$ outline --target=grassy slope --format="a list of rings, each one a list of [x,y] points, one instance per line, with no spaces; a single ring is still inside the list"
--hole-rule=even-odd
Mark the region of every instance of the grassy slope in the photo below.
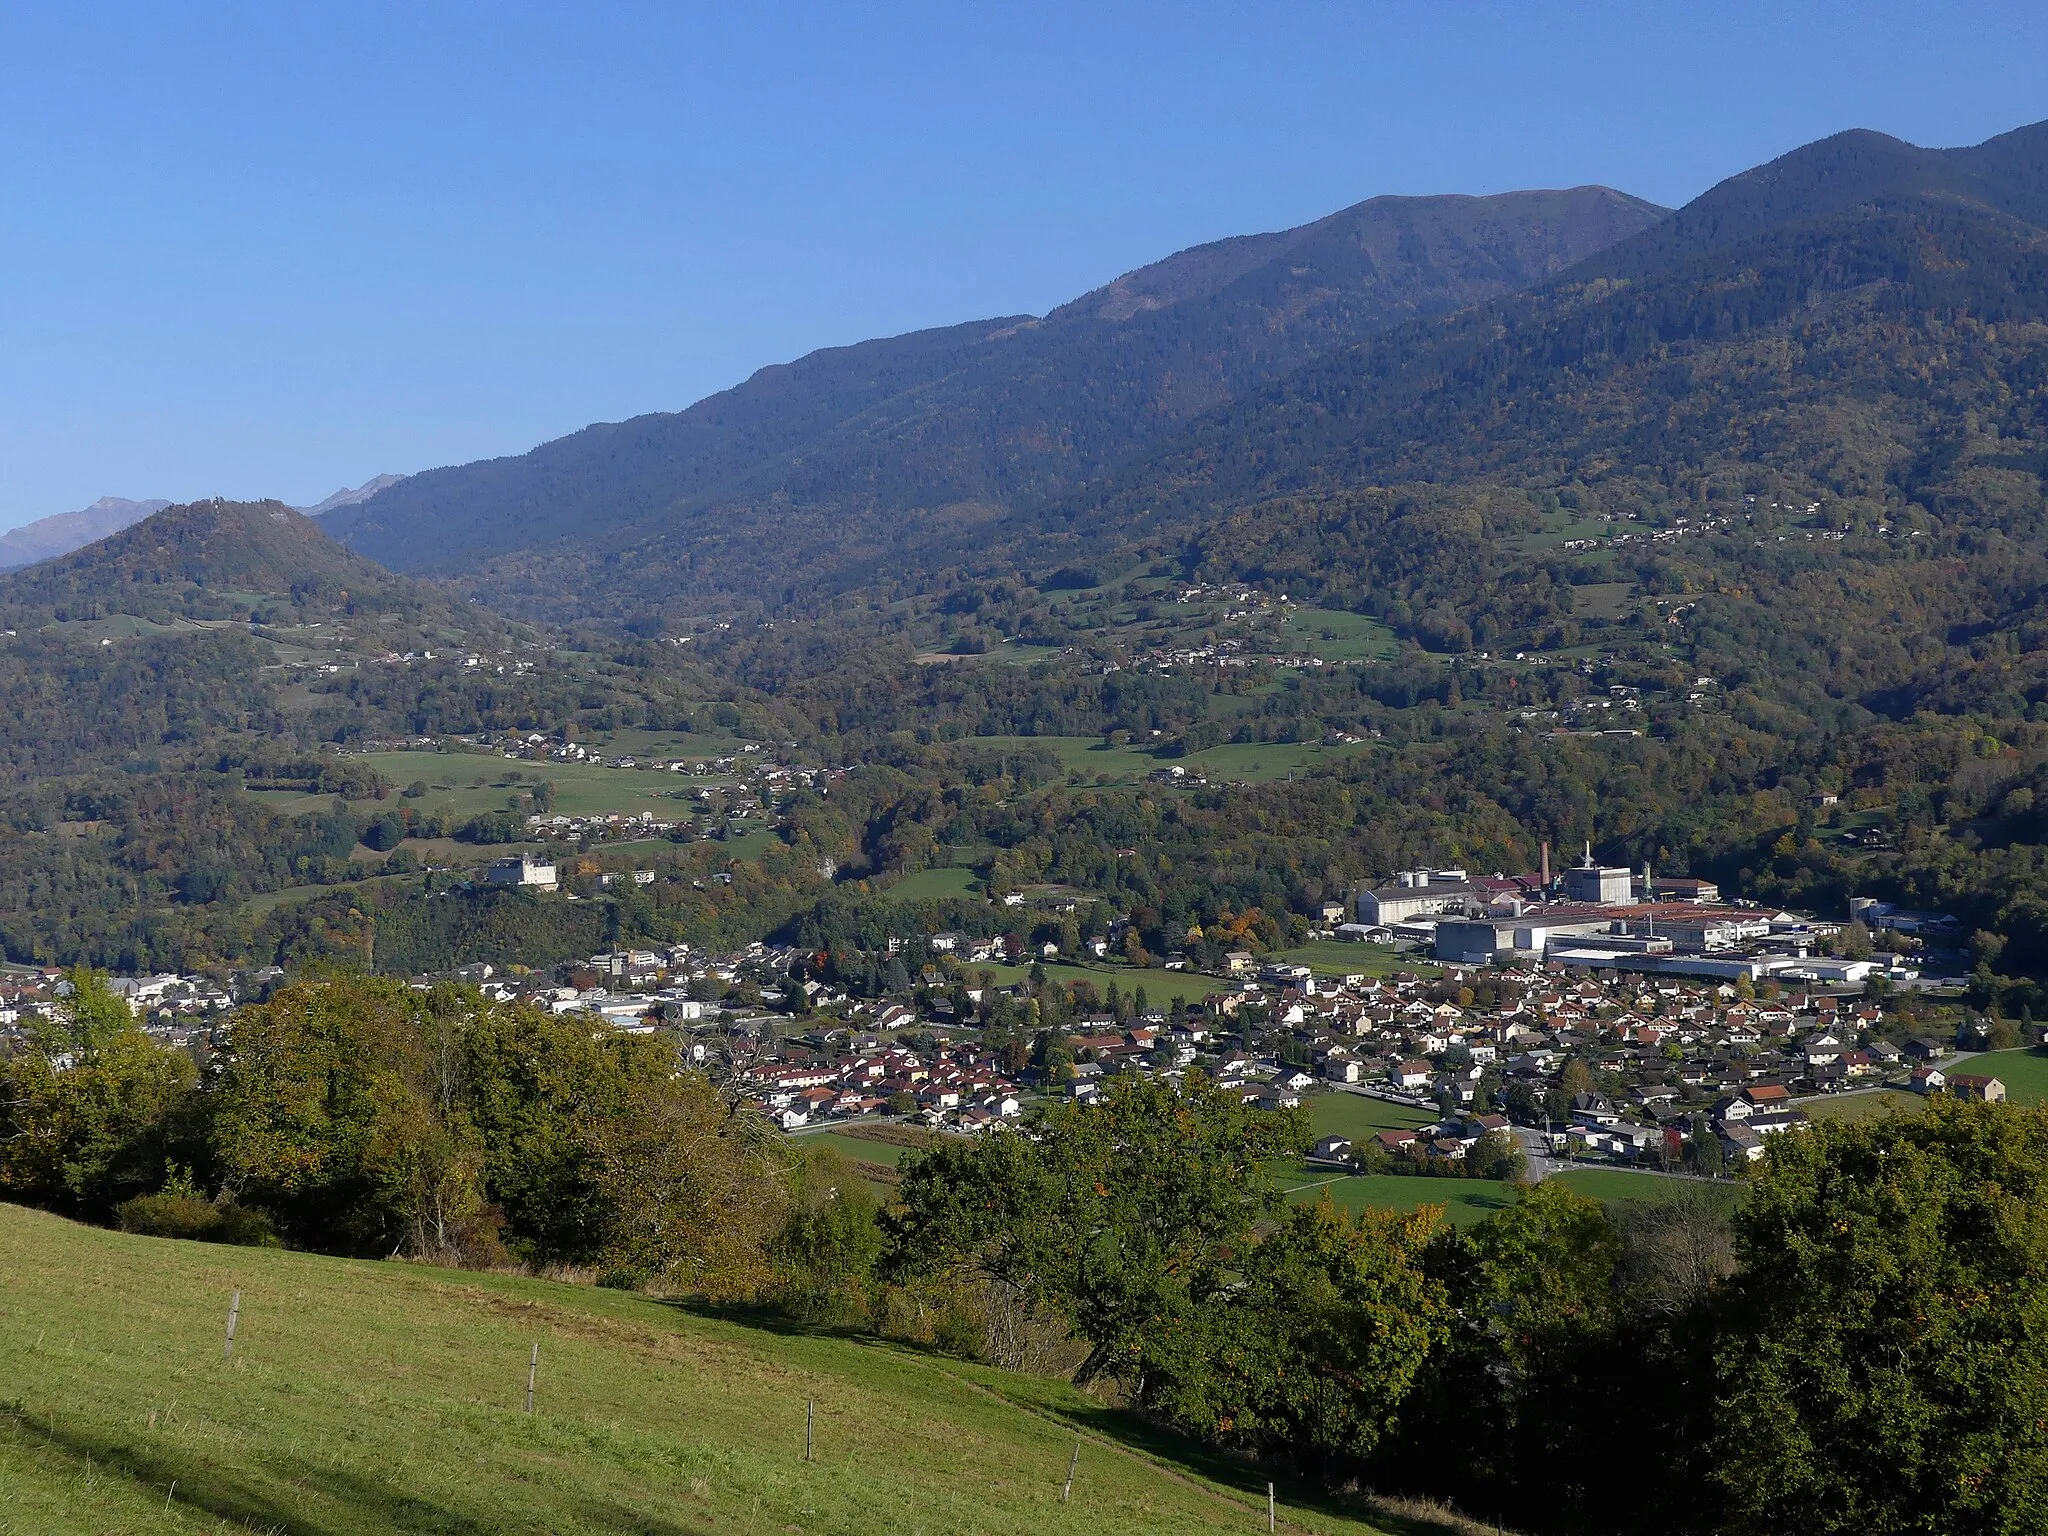
[[[941,867],[920,870],[896,880],[881,893],[889,899],[902,902],[970,897],[980,894],[979,882],[972,870],[958,867]]]
[[[1887,1089],[1872,1092],[1848,1094],[1836,1097],[1804,1100],[1798,1106],[1814,1119],[1852,1121],[1877,1118],[1893,1113],[1917,1113],[1925,1107],[1925,1100],[1915,1094]]]
[[[991,736],[971,738],[971,745],[987,750],[1050,748],[1067,772],[1080,774],[1089,782],[1102,775],[1117,783],[1136,783],[1161,767],[1177,765],[1216,779],[1238,779],[1263,783],[1371,751],[1368,743],[1326,747],[1316,743],[1227,743],[1176,759],[1160,759],[1143,746],[1105,747],[1100,737]]]
[[[428,783],[430,792],[416,802],[394,797],[383,802],[355,801],[350,808],[358,813],[405,807],[444,812],[463,817],[505,810],[509,793],[548,780],[556,785],[555,810],[572,815],[649,812],[661,819],[681,819],[689,808],[672,794],[731,781],[648,770],[624,770],[592,764],[510,762],[494,754],[413,751],[369,754],[361,760],[402,788],[416,780]],[[332,806],[332,795],[263,790],[249,792],[273,810],[288,815],[325,811]],[[520,780],[509,780],[508,771],[520,773]]]
[[[710,1319],[633,1296],[537,1281],[127,1237],[0,1205],[0,1533],[286,1530],[316,1536],[353,1532],[846,1532],[1237,1532],[1255,1528],[1254,1498],[1209,1479],[1255,1475],[1156,1460],[1136,1429],[1061,1385],[884,1347]],[[1288,1529],[1359,1533],[1370,1528],[1326,1510],[1287,1509]],[[234,1361],[220,1357],[227,1297],[238,1287],[244,1296]],[[542,1348],[537,1414],[519,1412],[529,1347]],[[1077,1426],[1085,1433],[1072,1505],[1058,1502]],[[805,1400],[817,1401],[817,1462],[801,1461]]]

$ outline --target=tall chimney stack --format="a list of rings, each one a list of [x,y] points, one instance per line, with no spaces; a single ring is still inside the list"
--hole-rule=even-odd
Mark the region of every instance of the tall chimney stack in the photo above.
[[[1542,888],[1547,892],[1550,885],[1550,849],[1546,839],[1541,845],[1541,878]]]

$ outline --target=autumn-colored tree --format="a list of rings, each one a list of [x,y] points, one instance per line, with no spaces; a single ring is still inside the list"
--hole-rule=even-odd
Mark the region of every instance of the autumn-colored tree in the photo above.
[[[138,1027],[125,1001],[110,992],[103,976],[81,969],[69,973],[70,995],[52,1017],[39,1021],[25,1046],[0,1063],[0,1196],[92,1220],[107,1220],[120,1202],[161,1187],[172,1159],[188,1154],[193,1128],[196,1071],[189,1055],[158,1046]]]

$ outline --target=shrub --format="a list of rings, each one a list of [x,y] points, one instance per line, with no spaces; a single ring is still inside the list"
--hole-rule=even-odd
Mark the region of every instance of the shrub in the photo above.
[[[156,1194],[138,1196],[122,1203],[115,1213],[121,1231],[148,1236],[203,1241],[243,1246],[282,1246],[268,1218],[262,1212],[232,1204],[216,1204],[198,1195],[188,1185],[174,1186]]]

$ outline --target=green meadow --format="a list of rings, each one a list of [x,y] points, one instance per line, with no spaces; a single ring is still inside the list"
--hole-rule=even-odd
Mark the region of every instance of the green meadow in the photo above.
[[[884,1344],[767,1325],[620,1292],[532,1279],[126,1236],[0,1205],[0,1531],[41,1536],[278,1532],[307,1536],[499,1532],[865,1536],[869,1533],[1241,1533],[1264,1527],[1267,1469],[1225,1463],[1110,1410],[1065,1385]],[[1341,1535],[1375,1528],[1316,1498],[1307,1480],[1279,1470],[1282,1529]],[[241,1297],[233,1357],[224,1356],[225,1323],[232,1293]],[[539,1347],[533,1412],[524,1411],[529,1362]],[[814,1414],[813,1460],[804,1458],[807,1406]],[[1060,1493],[1073,1464],[1072,1501]]]

